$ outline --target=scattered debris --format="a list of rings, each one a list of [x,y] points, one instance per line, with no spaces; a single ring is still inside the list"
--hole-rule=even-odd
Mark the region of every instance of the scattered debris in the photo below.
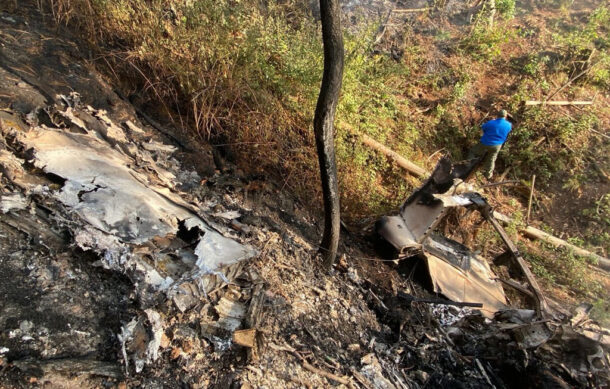
[[[181,151],[161,141],[157,130],[140,125],[131,107],[117,113],[104,103],[123,104],[108,88],[100,89],[95,75],[80,76],[84,68],[49,40],[43,46],[55,51],[45,57],[71,64],[51,74],[84,79],[82,92],[101,96],[56,95],[48,85],[41,88],[59,104],[51,107],[39,96],[19,107],[31,107],[22,114],[1,109],[0,159],[2,195],[29,203],[24,209],[12,208],[0,215],[0,292],[3,296],[0,308],[0,386],[99,387],[321,387],[406,388],[439,387],[526,387],[532,383],[601,388],[608,382],[607,331],[588,318],[586,305],[571,316],[540,318],[535,310],[504,309],[485,318],[478,310],[451,305],[398,275],[393,263],[380,262],[363,248],[353,234],[346,237],[341,263],[331,275],[321,275],[314,258],[316,226],[285,193],[254,193],[247,188],[246,178],[217,173],[202,186],[198,174],[178,160]],[[481,276],[483,285],[493,276],[486,268],[462,270],[462,266],[484,260],[436,234],[423,232],[426,237],[402,255],[434,255],[438,261],[472,278]],[[465,184],[452,181],[445,190],[422,199],[422,212],[440,200],[443,207],[485,207]],[[8,30],[2,30],[1,76],[11,54]],[[39,47],[39,34],[15,33]],[[73,151],[78,148],[77,158],[62,154],[57,145]],[[54,166],[47,153],[57,153],[63,163]],[[509,281],[534,297],[530,285]],[[486,304],[473,298],[457,305]],[[35,77],[29,77],[27,89],[37,88]],[[132,192],[139,196],[139,203],[131,201]],[[47,70],[32,66],[37,75]],[[160,132],[170,132],[157,123]]]
[[[243,266],[242,261],[252,257],[257,253],[254,249],[222,235],[219,227],[205,221],[204,207],[184,199],[174,180],[176,175],[168,170],[172,168],[171,155],[177,149],[149,140],[139,145],[133,141],[103,111],[79,105],[79,96],[73,93],[70,97],[60,96],[68,108],[54,106],[48,109],[62,118],[61,128],[50,128],[44,125],[35,125],[27,131],[5,124],[4,131],[10,135],[14,147],[28,151],[30,162],[47,174],[62,180],[62,186],[57,190],[27,188],[64,205],[72,219],[70,225],[76,245],[85,250],[92,250],[99,254],[103,267],[119,271],[134,280],[143,307],[159,304],[158,293],[165,293],[182,313],[191,308],[221,283],[228,283],[238,275]],[[146,308],[145,315],[133,320],[124,326],[120,335],[124,358],[127,368],[128,353],[132,355],[136,372],[141,372],[145,364],[156,361],[164,325],[158,312]],[[240,326],[246,308],[238,303],[228,307],[224,297],[216,307],[221,318],[217,324],[231,333]],[[19,192],[1,197],[2,213],[26,209],[30,200]],[[239,217],[239,213],[224,212],[218,215],[231,219]],[[19,161],[18,158],[2,158],[9,161]],[[172,250],[171,256],[165,253],[166,249]],[[137,126],[131,122],[131,130]],[[165,161],[163,168],[160,161]]]
[[[4,195],[0,196],[0,211],[3,213],[8,213],[9,211],[16,210],[16,211],[26,209],[28,205],[27,199],[20,193],[11,193],[13,194]]]

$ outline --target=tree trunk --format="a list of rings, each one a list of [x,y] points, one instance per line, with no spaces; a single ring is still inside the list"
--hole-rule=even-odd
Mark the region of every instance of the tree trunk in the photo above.
[[[489,9],[488,22],[488,26],[490,30],[493,28],[494,23],[494,19],[496,12],[496,4],[495,0],[488,0]]]
[[[338,246],[340,230],[340,208],[334,144],[334,131],[333,122],[342,82],[344,55],[344,51],[340,19],[339,0],[320,0],[320,4],[324,52],[324,67],[322,83],[314,117],[314,130],[321,175],[323,194],[325,222],[323,236],[320,249],[325,267],[330,269],[335,259]]]

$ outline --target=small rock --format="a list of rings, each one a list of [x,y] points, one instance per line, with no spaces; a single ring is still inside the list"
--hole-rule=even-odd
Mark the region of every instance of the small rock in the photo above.
[[[170,359],[174,360],[178,358],[179,358],[182,353],[182,352],[181,348],[177,347],[174,347],[171,352],[170,355]]]
[[[372,364],[375,360],[375,355],[372,353],[367,354],[361,358],[361,363],[365,365],[367,365]]]
[[[164,332],[161,338],[161,341],[160,346],[163,348],[167,348],[170,344],[170,340]]]
[[[34,325],[31,321],[25,320],[21,322],[19,327],[22,332],[25,333],[30,333],[34,327]]]
[[[386,344],[382,343],[375,343],[374,347],[375,351],[379,354],[386,353],[389,348],[390,347]]]
[[[358,274],[356,269],[352,267],[349,267],[347,271],[347,275],[349,279],[353,282],[357,284],[361,284],[361,280]]]
[[[427,382],[429,378],[429,374],[427,372],[420,370],[418,370],[414,373],[416,377],[420,382],[425,383]]]
[[[331,308],[330,312],[329,313],[331,317],[331,318],[336,319],[340,318],[339,317],[338,313],[337,312],[334,308]]]

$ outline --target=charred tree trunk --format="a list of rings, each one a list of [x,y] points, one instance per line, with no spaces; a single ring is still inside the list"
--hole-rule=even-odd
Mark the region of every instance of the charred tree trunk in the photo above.
[[[320,249],[325,267],[330,269],[335,259],[338,246],[340,230],[340,208],[334,144],[334,131],[333,122],[342,82],[344,55],[344,51],[340,19],[339,0],[320,0],[320,4],[324,53],[324,69],[321,87],[314,118],[314,131],[322,182],[325,222],[323,236]]]

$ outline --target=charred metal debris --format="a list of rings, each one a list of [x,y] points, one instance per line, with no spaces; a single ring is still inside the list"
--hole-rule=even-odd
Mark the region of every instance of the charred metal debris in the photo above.
[[[470,161],[454,164],[444,156],[425,183],[408,198],[401,207],[398,215],[382,217],[375,225],[376,232],[395,249],[396,257],[403,262],[425,261],[433,292],[446,297],[451,301],[435,298],[419,298],[399,290],[396,298],[409,305],[413,302],[420,302],[446,308],[432,308],[436,312],[452,312],[458,316],[445,322],[444,334],[448,343],[455,347],[453,336],[463,340],[465,322],[471,322],[472,316],[461,316],[463,311],[479,311],[483,318],[479,319],[481,331],[487,333],[484,338],[494,338],[500,332],[502,336],[513,335],[502,340],[516,342],[505,345],[510,350],[512,344],[525,353],[523,357],[527,359],[527,350],[562,347],[564,352],[575,352],[580,348],[586,355],[578,363],[580,367],[569,368],[561,361],[560,368],[581,385],[597,385],[608,380],[607,374],[610,361],[604,351],[610,344],[609,331],[599,326],[582,325],[591,306],[586,304],[580,306],[573,312],[567,312],[556,305],[552,309],[518,249],[504,229],[494,217],[493,209],[483,196],[471,185],[466,182],[477,166],[477,161]],[[504,244],[504,252],[489,261],[463,244],[442,235],[435,230],[450,209],[460,207],[475,210],[492,226]],[[512,306],[505,295],[504,286],[510,287],[532,303],[533,310]],[[519,273],[521,280],[501,278],[491,270],[490,261],[497,265],[509,265]],[[488,381],[491,387],[516,382],[506,377],[496,376]],[[554,380],[559,385],[569,385],[549,371],[547,377],[541,381]],[[590,380],[606,368],[601,381]],[[388,309],[384,306],[381,311],[387,313]],[[485,373],[483,365],[480,370]]]
[[[407,199],[401,207],[398,215],[382,217],[376,224],[377,233],[394,247],[401,258],[423,257],[426,263],[434,291],[445,296],[454,301],[477,303],[482,304],[481,311],[486,317],[492,317],[496,313],[508,307],[501,280],[492,271],[487,260],[459,242],[447,238],[434,231],[451,208],[463,207],[476,210],[493,226],[505,245],[505,252],[499,257],[511,259],[519,268],[528,284],[528,288],[523,287],[518,289],[534,300],[538,315],[545,318],[548,314],[548,306],[535,279],[529,270],[517,248],[503,228],[494,218],[492,208],[483,196],[465,181],[476,167],[478,161],[468,161],[453,165],[447,157],[441,159],[427,181]]]
[[[4,146],[0,151],[0,172],[20,191],[0,194],[0,211],[10,217],[14,227],[31,235],[32,230],[19,220],[18,213],[54,209],[46,215],[69,234],[73,245],[86,252],[94,252],[99,258],[95,265],[121,274],[129,278],[135,287],[138,302],[143,311],[124,326],[118,336],[121,345],[125,373],[142,371],[144,366],[157,360],[163,332],[167,324],[156,307],[162,302],[170,300],[179,312],[187,311],[216,289],[231,283],[246,270],[245,263],[258,254],[252,246],[238,242],[239,238],[231,229],[212,220],[212,204],[201,204],[180,189],[190,181],[201,181],[195,172],[184,171],[172,155],[177,148],[152,140],[140,127],[129,121],[119,127],[104,111],[80,104],[78,93],[57,97],[64,103],[35,111],[26,117],[7,110],[0,112],[1,132]],[[232,334],[241,327],[247,309],[240,301],[241,293],[226,294],[211,310],[212,314],[206,336],[221,349],[230,347]],[[236,215],[221,214],[215,216],[232,220]]]

